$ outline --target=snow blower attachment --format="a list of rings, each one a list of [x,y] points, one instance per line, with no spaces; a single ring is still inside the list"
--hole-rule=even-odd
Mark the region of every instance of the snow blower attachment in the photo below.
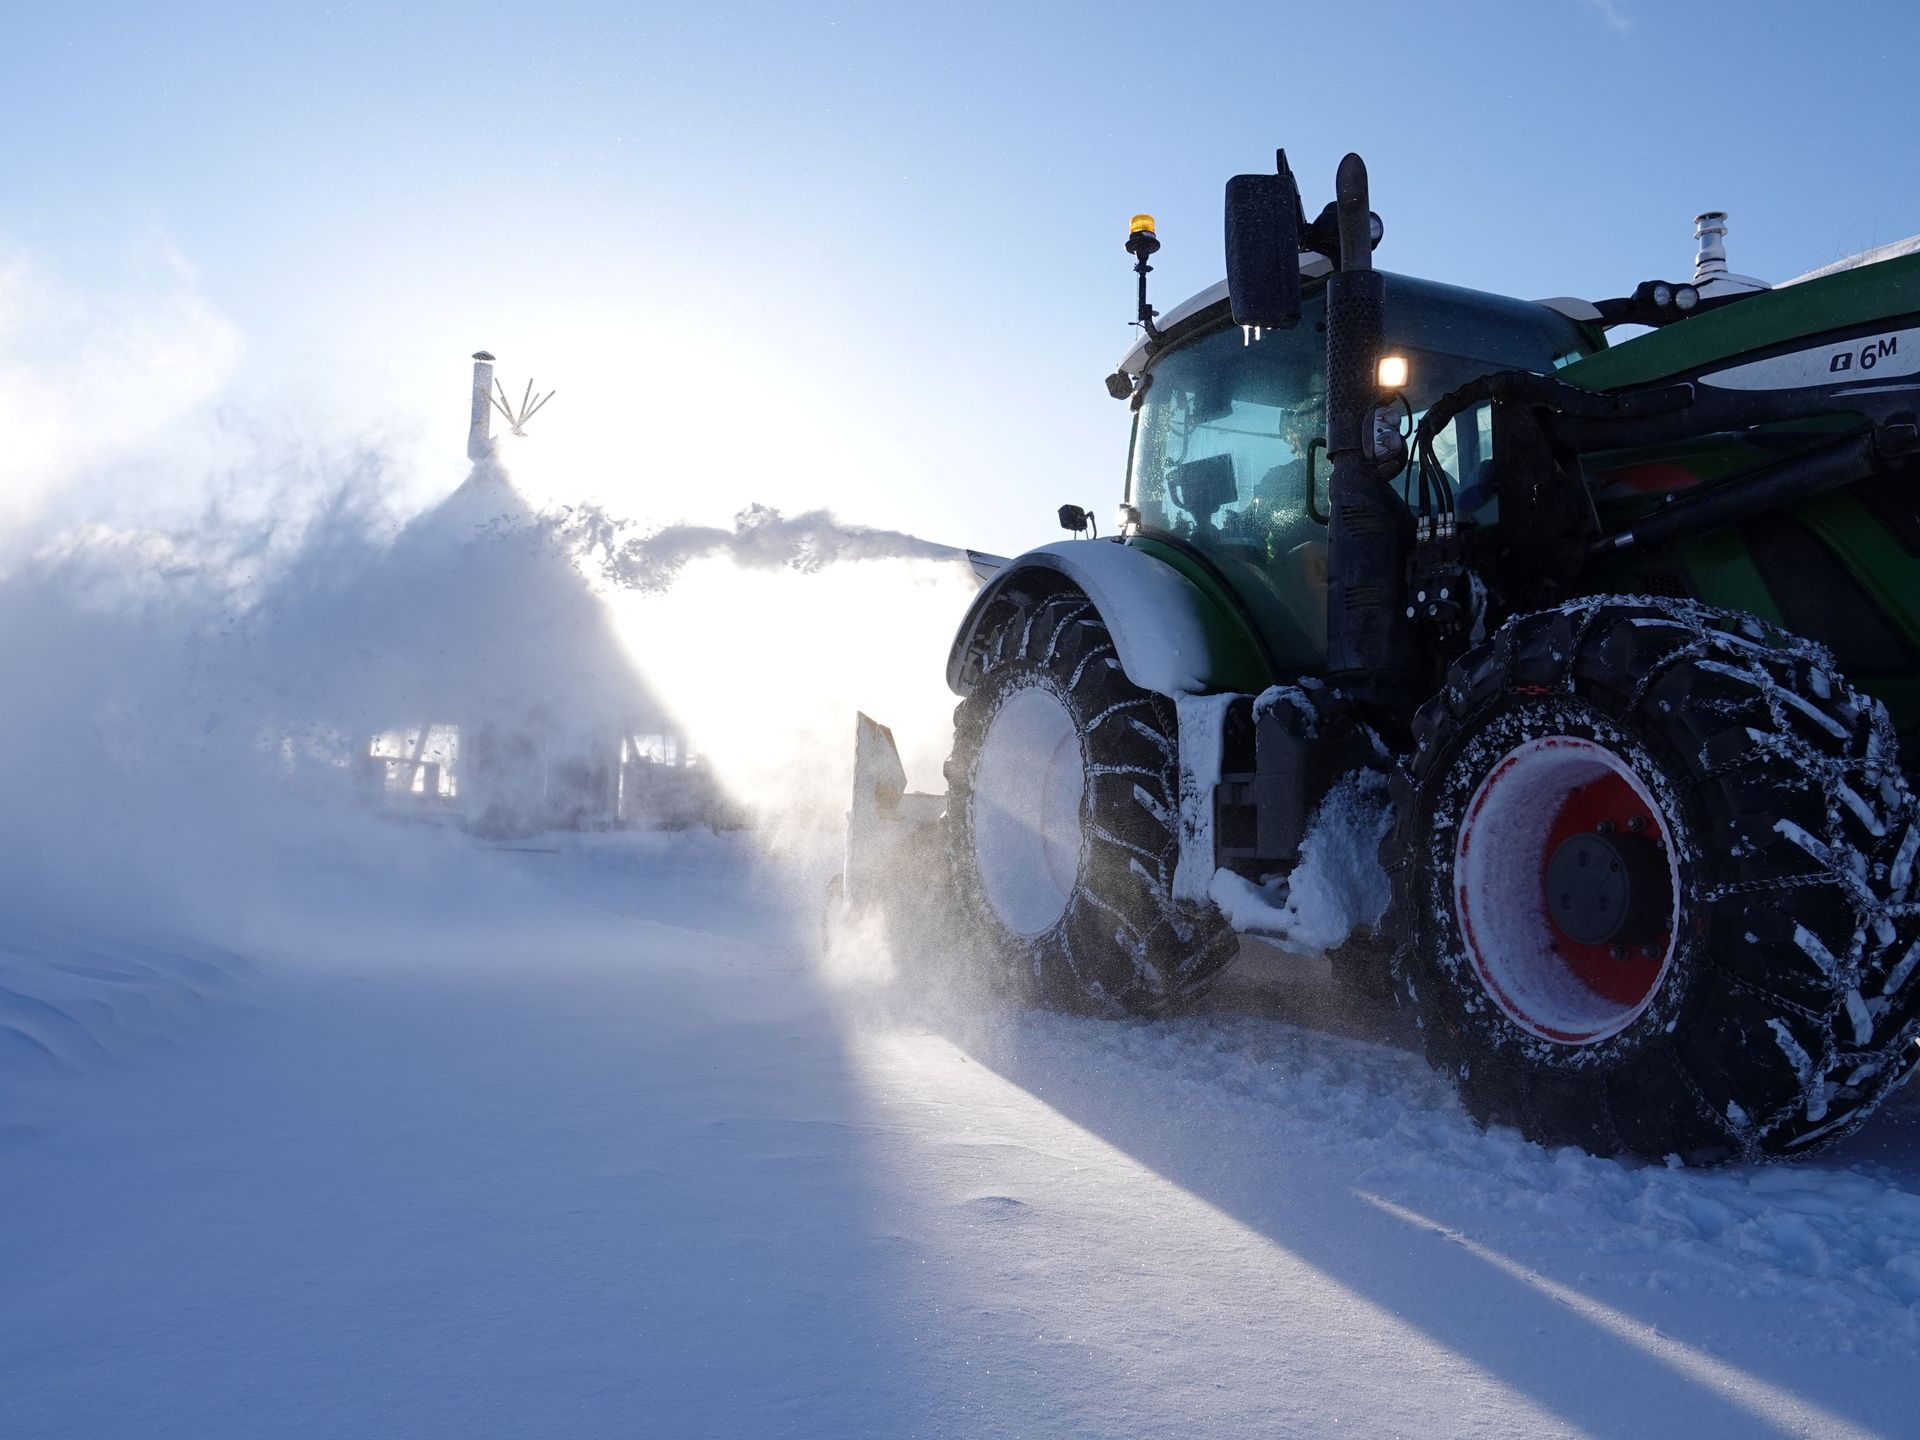
[[[854,784],[847,818],[845,859],[836,901],[847,910],[865,910],[880,904],[912,881],[912,865],[940,845],[939,824],[944,808],[944,796],[908,792],[905,771],[890,729],[862,713],[856,716]]]
[[[1046,544],[999,567],[974,602],[949,651],[948,684],[959,696],[945,798],[909,796],[889,734],[863,717],[845,886],[850,900],[883,888],[874,865],[915,836],[921,864],[940,864],[1004,987],[1039,1002],[1098,1013],[1157,1014],[1207,986],[1249,932],[1327,945],[1326,875],[1376,866],[1334,968],[1400,1007],[1473,1113],[1548,1143],[1693,1163],[1803,1155],[1858,1125],[1920,1059],[1920,812],[1910,791],[1920,748],[1920,250],[1906,244],[1777,288],[1728,271],[1724,213],[1699,215],[1691,281],[1645,280],[1617,299],[1523,301],[1376,270],[1383,230],[1357,155],[1341,162],[1333,201],[1310,221],[1283,153],[1273,174],[1234,177],[1225,194],[1227,281],[1162,314],[1146,303],[1147,260],[1162,244],[1150,216],[1129,227],[1141,338],[1105,383],[1133,416],[1119,523],[1107,536]]]

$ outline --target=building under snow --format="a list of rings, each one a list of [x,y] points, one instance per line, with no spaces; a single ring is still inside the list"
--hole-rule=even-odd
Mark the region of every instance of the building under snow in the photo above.
[[[403,657],[379,688],[402,713],[369,741],[365,754],[369,787],[387,803],[409,813],[441,815],[485,836],[515,836],[551,830],[726,822],[732,812],[640,675],[601,598],[595,594],[559,535],[516,490],[497,452],[489,417],[498,408],[516,433],[542,401],[512,409],[495,392],[491,355],[476,354],[468,447],[472,470],[458,489],[407,527],[392,546],[396,583],[381,592],[402,597],[396,614],[377,619],[412,641],[386,650]]]

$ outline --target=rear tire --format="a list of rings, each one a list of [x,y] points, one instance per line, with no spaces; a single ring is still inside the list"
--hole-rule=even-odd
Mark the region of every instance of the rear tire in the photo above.
[[[1453,1076],[1468,1107],[1482,1122],[1511,1124],[1537,1142],[1699,1164],[1804,1154],[1851,1131],[1916,1063],[1920,921],[1913,898],[1920,827],[1884,709],[1840,682],[1824,649],[1699,606],[1660,601],[1584,602],[1517,620],[1453,667],[1446,689],[1419,712],[1415,755],[1401,784],[1396,897],[1408,938],[1398,962],[1433,1064]]]
[[[1233,957],[1238,941],[1217,911],[1176,904],[1171,892],[1178,850],[1178,721],[1171,701],[1132,685],[1120,667],[1110,633],[1089,600],[1073,593],[1017,598],[984,644],[981,677],[956,712],[954,748],[947,764],[949,847],[957,897],[994,956],[1008,988],[1024,1000],[1091,1013],[1155,1014],[1200,991]]]

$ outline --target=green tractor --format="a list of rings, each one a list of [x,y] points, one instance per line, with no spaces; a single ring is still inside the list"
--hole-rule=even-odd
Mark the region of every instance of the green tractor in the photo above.
[[[1142,338],[1106,383],[1133,415],[1125,498],[1114,533],[1046,545],[998,566],[959,628],[946,675],[960,702],[944,800],[909,796],[887,733],[864,719],[845,895],[875,899],[900,829],[943,835],[955,894],[1003,983],[1036,1002],[1103,1014],[1159,1014],[1194,997],[1228,965],[1241,933],[1299,938],[1301,856],[1345,826],[1350,868],[1378,867],[1378,899],[1333,954],[1354,981],[1402,1006],[1474,1115],[1545,1143],[1694,1164],[1801,1155],[1852,1130],[1920,1062],[1920,811],[1909,794],[1920,743],[1920,253],[1896,254],[1775,288],[1727,272],[1723,215],[1701,216],[1695,278],[1648,282],[1618,300],[1527,302],[1381,272],[1371,262],[1382,233],[1359,156],[1341,162],[1334,201],[1309,221],[1283,152],[1273,175],[1236,176],[1226,187],[1227,280],[1162,316],[1146,302],[1153,220],[1132,222]],[[1092,517],[1067,505],[1061,523],[1086,536]]]

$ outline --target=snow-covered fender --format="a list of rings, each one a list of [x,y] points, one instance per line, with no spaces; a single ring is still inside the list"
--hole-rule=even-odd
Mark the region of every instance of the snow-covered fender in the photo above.
[[[1051,543],[1011,559],[980,591],[958,629],[948,660],[946,682],[957,695],[969,693],[974,667],[968,663],[998,596],[1040,577],[1048,589],[1067,582],[1089,598],[1112,634],[1122,671],[1135,686],[1173,698],[1222,691],[1260,692],[1270,682],[1257,643],[1229,605],[1205,593],[1196,582],[1143,548],[1120,541],[1078,540]]]

